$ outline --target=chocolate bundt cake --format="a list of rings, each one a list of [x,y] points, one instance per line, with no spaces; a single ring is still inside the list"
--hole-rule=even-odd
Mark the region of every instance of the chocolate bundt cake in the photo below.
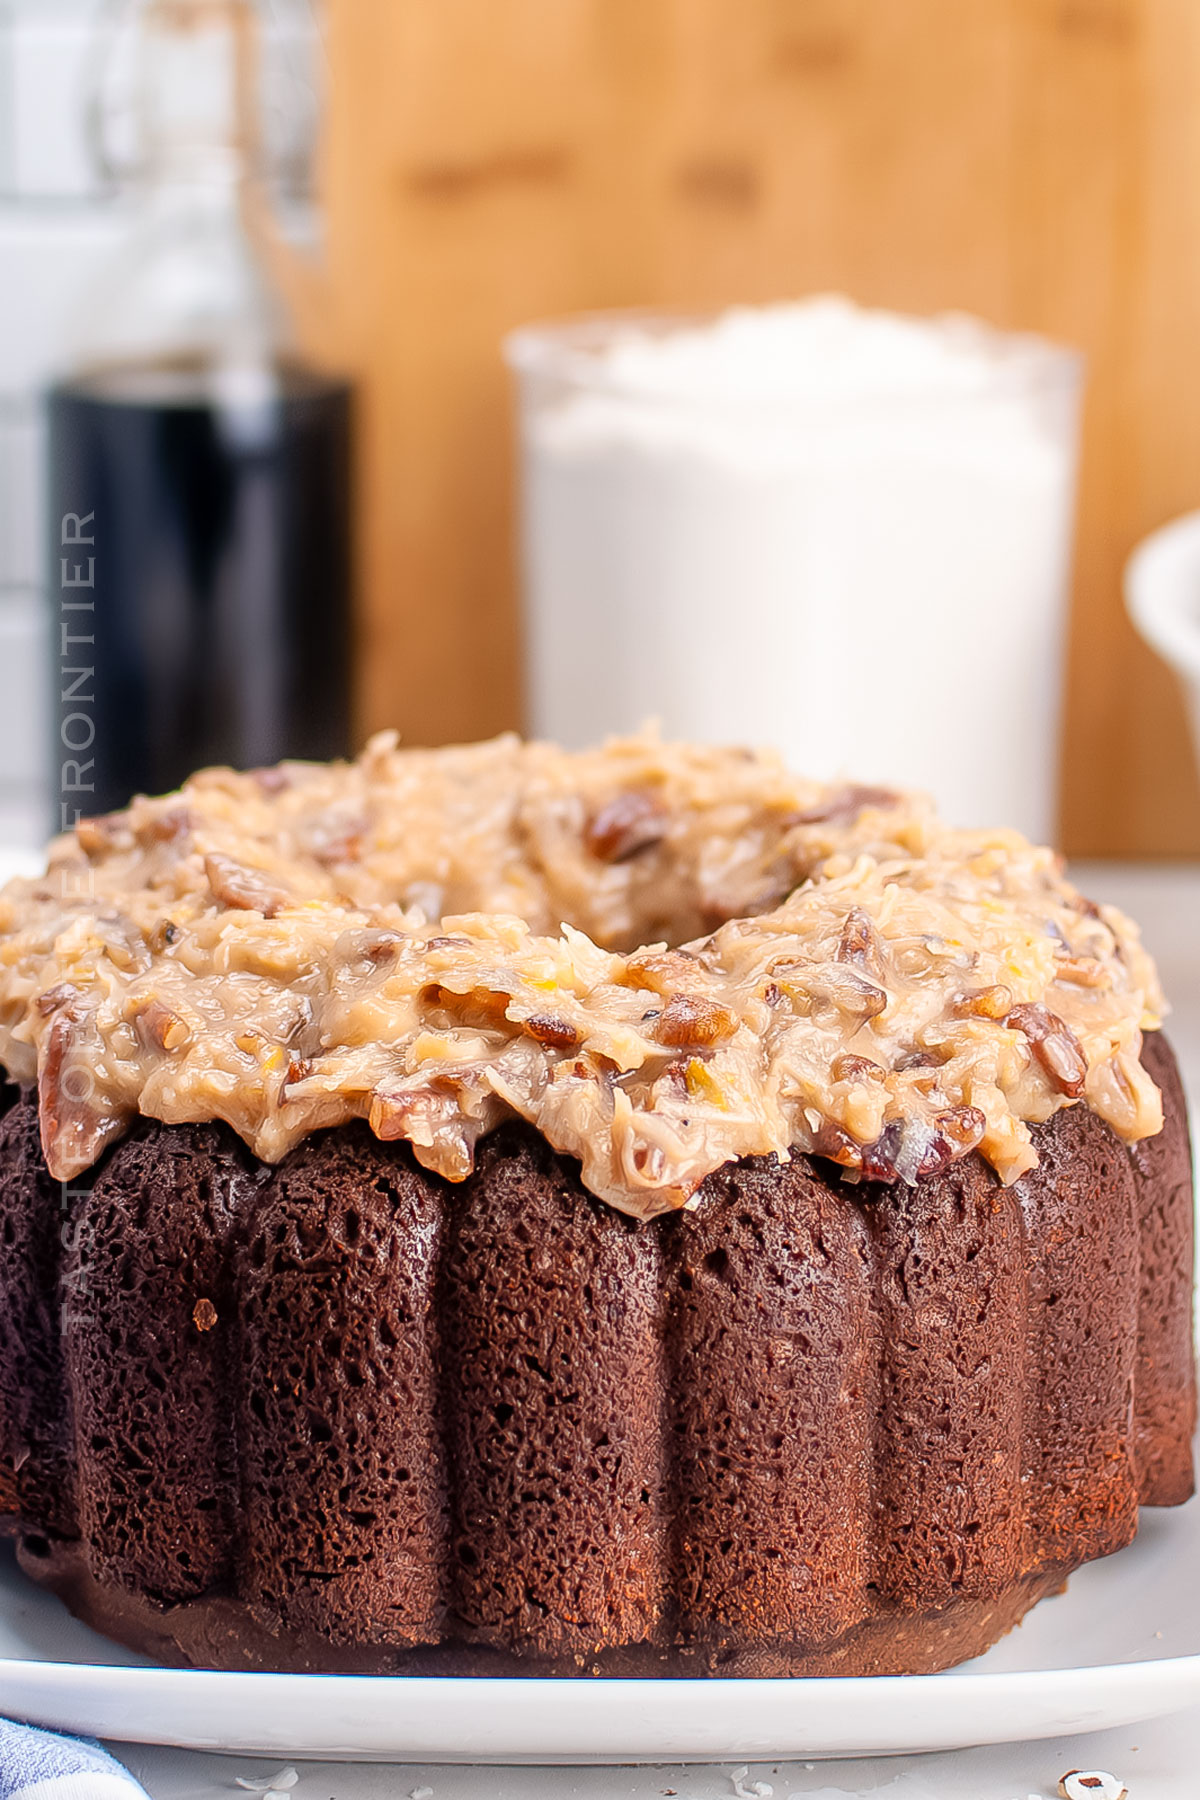
[[[0,1130],[0,1511],[24,1568],[105,1633],[169,1662],[226,1667],[437,1673],[786,1676],[935,1670],[981,1651],[1080,1564],[1130,1541],[1140,1504],[1178,1504],[1193,1488],[1192,1185],[1186,1117],[1153,969],[1127,919],[1076,894],[1053,856],[1011,833],[953,833],[911,795],[800,782],[769,758],[627,740],[578,757],[512,740],[446,752],[402,752],[383,737],[354,765],[203,772],[176,794],[78,825],[54,847],[46,874],[0,894],[0,1057],[10,1078]]]

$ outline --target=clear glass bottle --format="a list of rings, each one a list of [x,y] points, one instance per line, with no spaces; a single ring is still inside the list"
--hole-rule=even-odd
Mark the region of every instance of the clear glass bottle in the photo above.
[[[55,617],[55,828],[122,805],[137,791],[166,792],[203,764],[263,765],[286,756],[324,758],[349,751],[351,579],[351,389],[306,364],[296,353],[286,309],[272,281],[255,221],[254,15],[246,0],[150,0],[138,22],[138,197],[129,236],[78,310],[66,374],[49,394],[51,599]]]

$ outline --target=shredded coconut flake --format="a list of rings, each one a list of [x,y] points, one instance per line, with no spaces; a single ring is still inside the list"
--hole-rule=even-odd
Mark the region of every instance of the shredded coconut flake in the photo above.
[[[735,1800],[771,1800],[774,1790],[772,1784],[762,1781],[748,1781],[748,1765],[732,1770],[730,1776]]]
[[[279,1770],[272,1776],[264,1778],[236,1778],[236,1786],[247,1791],[264,1796],[264,1800],[284,1800],[299,1780],[299,1774],[295,1766],[288,1766]]]

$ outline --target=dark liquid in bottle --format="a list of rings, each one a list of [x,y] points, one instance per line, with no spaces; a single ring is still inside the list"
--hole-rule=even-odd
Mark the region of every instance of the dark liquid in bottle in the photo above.
[[[61,385],[50,396],[50,520],[55,649],[55,830],[84,815],[118,809],[137,792],[164,793],[208,763],[253,767],[288,757],[327,759],[350,749],[350,389],[346,384],[290,367],[218,395],[198,370],[148,368],[114,371]]]

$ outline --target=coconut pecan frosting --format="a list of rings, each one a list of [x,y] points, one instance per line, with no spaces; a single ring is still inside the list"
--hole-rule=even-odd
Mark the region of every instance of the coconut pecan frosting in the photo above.
[[[268,1163],[313,1131],[362,1116],[380,1138],[408,1140],[420,1162],[454,1182],[468,1175],[479,1135],[516,1113],[581,1162],[585,1185],[614,1206],[643,1218],[685,1204],[708,1172],[734,1157],[805,1150],[840,1162],[850,1178],[910,1180],[977,1149],[1009,1183],[1036,1163],[1028,1125],[1083,1100],[1130,1142],[1161,1128],[1160,1096],[1139,1062],[1142,1030],[1158,1026],[1163,1000],[1132,922],[1079,896],[1055,856],[1011,831],[952,831],[918,795],[800,780],[769,755],[626,738],[578,755],[512,738],[438,751],[404,750],[385,732],[354,763],[200,772],[182,790],[82,824],[53,845],[44,877],[11,881],[0,894],[0,1056],[15,1081],[38,1084],[45,1156],[55,1178],[77,1177],[140,1113],[169,1123],[223,1119]]]

